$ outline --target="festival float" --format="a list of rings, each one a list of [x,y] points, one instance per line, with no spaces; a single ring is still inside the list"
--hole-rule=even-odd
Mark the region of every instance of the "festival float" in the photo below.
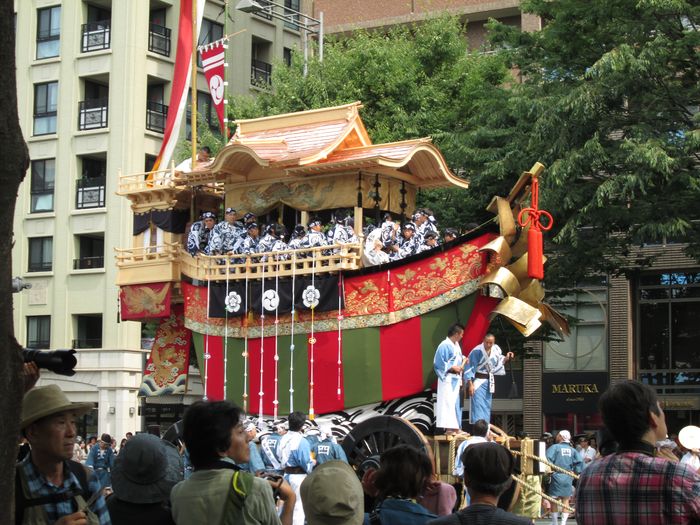
[[[545,322],[565,334],[567,322],[545,303],[542,284],[542,229],[551,227],[551,217],[537,207],[538,180],[544,169],[540,163],[521,175],[509,195],[494,197],[489,207],[497,227],[478,228],[452,241],[408,258],[376,266],[363,265],[363,226],[389,212],[401,220],[415,209],[417,193],[426,188],[467,188],[469,182],[452,174],[438,148],[428,138],[374,145],[363,124],[358,103],[236,122],[236,132],[214,159],[184,174],[173,168],[120,176],[119,193],[129,200],[134,214],[133,245],[116,252],[122,320],[160,321],[139,395],[150,396],[185,392],[190,346],[195,350],[206,399],[229,399],[260,420],[284,417],[295,409],[331,423],[343,441],[350,460],[356,463],[401,441],[429,446],[424,436],[431,433],[433,422],[433,353],[451,324],[458,322],[466,327],[462,347],[467,351],[481,342],[493,317],[501,315],[527,338]],[[285,223],[288,231],[313,216],[329,217],[332,210],[351,210],[359,242],[281,252],[228,256],[190,255],[183,247],[187,226],[204,211],[220,212],[229,207],[266,221]]]

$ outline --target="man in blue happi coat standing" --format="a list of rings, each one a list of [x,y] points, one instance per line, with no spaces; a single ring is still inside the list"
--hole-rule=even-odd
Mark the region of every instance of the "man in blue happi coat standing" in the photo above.
[[[464,359],[459,342],[462,338],[464,331],[460,324],[454,324],[448,329],[447,336],[438,346],[434,359],[434,370],[438,378],[437,397],[435,412],[436,418],[436,427],[444,428],[446,436],[458,433],[461,429],[461,408],[459,394],[462,378]]]
[[[481,419],[490,422],[492,399],[495,388],[495,375],[505,375],[505,369],[504,365],[514,357],[513,353],[509,352],[504,356],[500,348],[495,342],[495,335],[488,333],[482,343],[478,345],[470,352],[468,362],[465,368],[464,377],[468,394],[470,399],[470,423],[472,424]]]

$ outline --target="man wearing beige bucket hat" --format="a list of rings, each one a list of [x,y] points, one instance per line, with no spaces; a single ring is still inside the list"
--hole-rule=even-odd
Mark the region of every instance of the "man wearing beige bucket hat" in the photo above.
[[[93,409],[92,403],[72,403],[56,384],[32,389],[25,394],[22,408],[21,429],[31,445],[31,452],[17,467],[15,494],[16,514],[16,524],[54,523],[58,525],[71,525],[92,524],[111,525],[109,514],[96,477],[88,473],[83,466],[71,460],[76,434],[75,419]]]

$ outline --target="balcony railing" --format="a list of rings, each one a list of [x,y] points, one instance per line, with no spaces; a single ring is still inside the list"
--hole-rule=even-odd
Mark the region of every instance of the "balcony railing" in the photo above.
[[[151,23],[149,30],[149,38],[148,47],[149,51],[168,57],[170,56],[171,46],[171,30],[166,27]]]
[[[72,349],[93,349],[102,347],[102,338],[81,338],[72,340]]]
[[[250,255],[210,256],[200,255],[194,257],[182,249],[179,255],[181,272],[188,277],[203,281],[256,279],[265,276],[291,277],[304,275],[332,273],[361,268],[361,246],[357,244],[339,244],[329,246],[261,253]]]
[[[164,133],[168,111],[168,106],[154,101],[147,101],[146,125],[146,129],[160,133]]]
[[[258,85],[271,84],[272,65],[263,61],[252,59],[251,62],[251,84]]]
[[[100,21],[87,23],[82,25],[81,53],[96,51],[110,48],[110,38],[111,40],[110,30],[111,21],[109,20]]]
[[[27,344],[26,348],[28,349],[37,350],[42,350],[49,349],[51,348],[49,340],[37,340],[33,341],[28,341]]]
[[[90,99],[79,102],[79,115],[78,130],[88,130],[104,128],[108,127],[108,98],[102,98],[98,99]]]
[[[297,1],[285,2],[284,16],[287,18],[284,23],[285,28],[291,29],[295,31],[300,31],[299,20],[299,15],[295,13],[300,12],[300,4],[298,0]]]
[[[264,11],[255,11],[255,15],[268,20],[272,20],[272,16],[269,12],[275,8],[269,0],[258,0],[257,3],[267,9]]]
[[[94,256],[92,257],[83,257],[73,260],[73,270],[87,269],[100,268],[104,268],[104,256]]]
[[[76,209],[82,209],[101,208],[105,206],[105,189],[106,181],[105,177],[99,177],[97,178],[86,178],[78,180],[76,186]]]
[[[44,261],[30,262],[28,266],[28,272],[44,272],[52,270],[52,261]]]

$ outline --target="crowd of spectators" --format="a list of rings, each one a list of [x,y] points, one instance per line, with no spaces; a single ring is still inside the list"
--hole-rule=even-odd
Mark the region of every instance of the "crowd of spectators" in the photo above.
[[[200,401],[187,408],[183,423],[180,450],[172,444],[145,432],[124,438],[120,447],[105,433],[86,451],[77,441],[75,419],[92,409],[92,404],[72,404],[57,385],[29,389],[25,396],[21,422],[26,454],[17,465],[16,497],[17,523],[96,524],[194,524],[203,523],[313,525],[320,524],[406,525],[490,524],[527,525],[540,515],[539,500],[535,512],[513,502],[513,475],[520,473],[517,459],[503,446],[491,440],[486,420],[474,423],[473,435],[459,446],[454,474],[460,478],[467,495],[464,505],[457,504],[456,488],[438,480],[427,450],[399,444],[352,467],[328,426],[311,424],[303,413],[291,412],[286,422],[276,421],[259,435],[255,422],[246,418],[241,409],[226,401]],[[669,438],[663,411],[652,388],[634,381],[623,381],[609,388],[601,397],[600,408],[605,430],[596,437],[600,450],[596,452],[589,435],[575,439],[565,430],[541,437],[552,442],[546,452],[548,462],[572,473],[552,472],[544,491],[561,506],[549,508],[553,525],[567,523],[569,504],[575,506],[577,524],[654,525],[699,523],[700,517],[700,479],[697,468],[700,428],[686,426],[677,437],[687,451],[681,456],[677,442]],[[540,475],[521,476],[524,482],[518,502],[538,492],[530,486]]]

